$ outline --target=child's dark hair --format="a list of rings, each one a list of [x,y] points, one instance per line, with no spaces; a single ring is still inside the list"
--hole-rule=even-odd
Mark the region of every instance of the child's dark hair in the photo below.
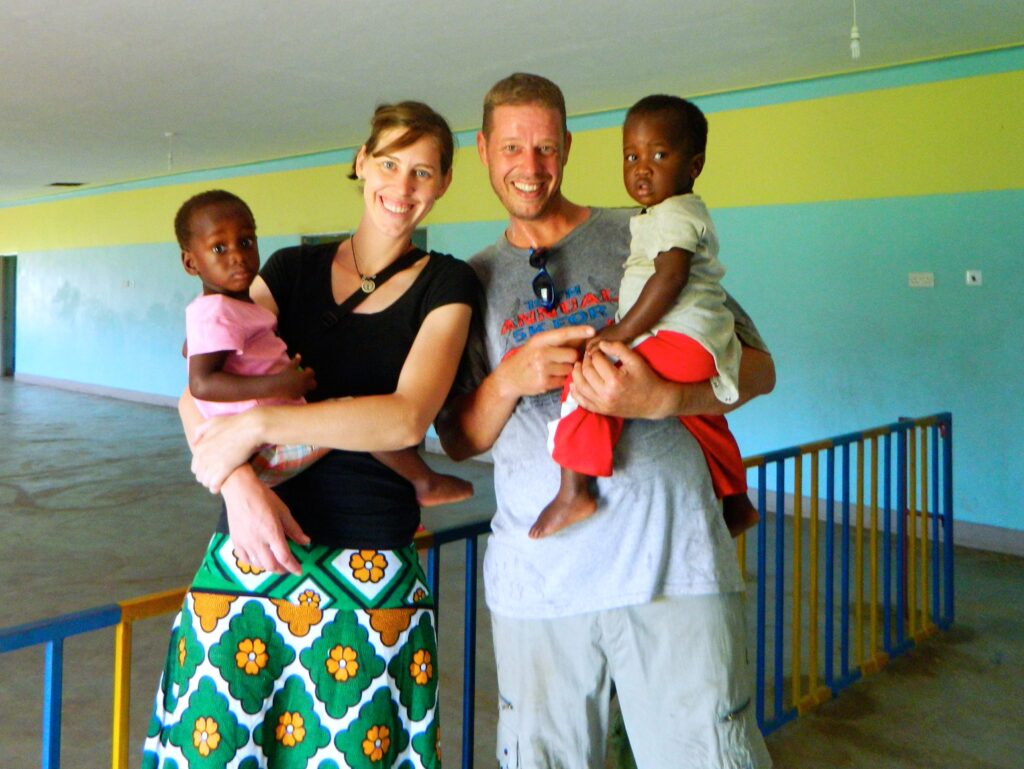
[[[643,115],[663,114],[670,118],[679,140],[687,142],[694,154],[705,152],[708,129],[707,121],[701,110],[691,102],[677,96],[659,94],[645,97],[632,106],[626,114],[626,120]]]
[[[197,211],[209,206],[225,203],[232,203],[245,211],[255,226],[255,220],[250,208],[243,200],[233,193],[220,189],[215,189],[200,193],[186,200],[179,209],[174,220],[175,233],[178,243],[182,250],[187,250],[191,234],[190,226],[192,217]]]

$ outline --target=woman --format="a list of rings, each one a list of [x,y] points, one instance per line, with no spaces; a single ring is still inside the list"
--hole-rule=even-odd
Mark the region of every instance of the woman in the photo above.
[[[145,750],[144,766],[161,767],[171,757],[179,766],[302,767],[440,766],[434,606],[411,541],[420,519],[412,485],[365,452],[401,449],[418,443],[447,396],[465,343],[478,287],[471,269],[441,254],[422,255],[383,283],[377,276],[411,250],[411,234],[450,185],[453,139],[446,121],[423,103],[405,102],[376,109],[369,138],[357,154],[350,177],[362,180],[365,209],[353,237],[338,246],[284,249],[270,258],[252,288],[251,298],[279,316],[279,334],[315,373],[318,384],[307,405],[263,408],[202,423],[188,395],[182,399],[181,414],[193,444],[196,477],[225,496],[226,510],[176,624]],[[307,443],[339,449],[272,492],[260,483],[245,460],[264,443]],[[349,315],[337,311],[341,301],[372,283],[371,292]]]

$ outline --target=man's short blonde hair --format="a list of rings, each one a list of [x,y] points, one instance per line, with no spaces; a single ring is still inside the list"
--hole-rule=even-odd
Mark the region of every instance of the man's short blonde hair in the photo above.
[[[538,75],[526,73],[514,73],[494,84],[484,97],[482,129],[484,136],[489,136],[492,120],[492,114],[495,108],[501,106],[534,104],[556,110],[560,115],[563,131],[567,131],[565,100],[561,89],[549,79]]]

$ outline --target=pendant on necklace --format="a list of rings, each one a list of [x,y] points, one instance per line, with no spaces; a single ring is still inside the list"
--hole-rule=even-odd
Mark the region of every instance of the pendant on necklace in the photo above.
[[[377,276],[361,276],[361,289],[364,293],[369,294],[375,290],[376,286],[374,279]]]

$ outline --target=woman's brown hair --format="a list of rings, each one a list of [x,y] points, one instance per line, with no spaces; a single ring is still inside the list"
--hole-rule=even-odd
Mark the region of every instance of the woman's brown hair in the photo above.
[[[405,101],[394,104],[382,104],[377,107],[371,120],[371,132],[364,144],[367,156],[375,156],[412,145],[424,136],[429,136],[437,141],[440,158],[440,174],[445,177],[451,168],[454,154],[454,139],[450,128],[445,118],[424,103],[416,101]],[[380,138],[384,132],[397,128],[406,130],[386,146],[379,146]],[[358,178],[353,160],[352,170],[348,176],[352,179]]]

